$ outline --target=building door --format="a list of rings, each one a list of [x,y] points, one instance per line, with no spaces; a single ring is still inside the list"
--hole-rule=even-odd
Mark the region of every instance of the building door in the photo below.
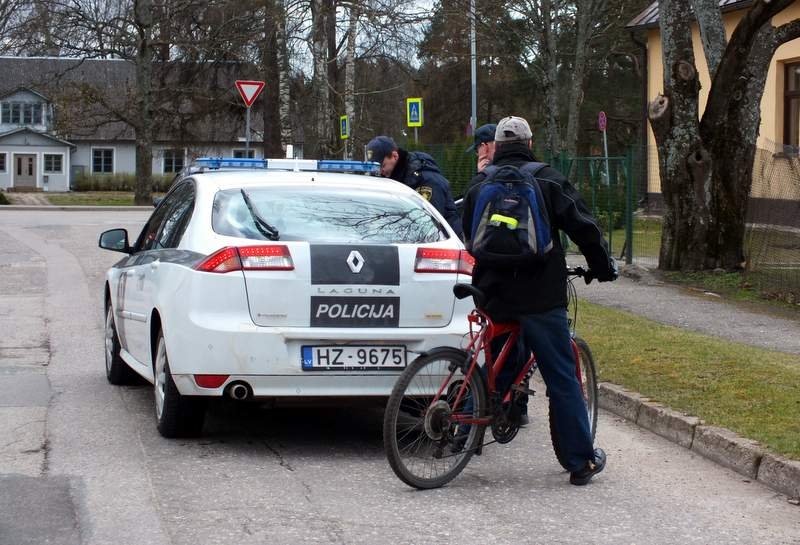
[[[15,155],[14,176],[13,186],[16,188],[36,188],[36,155],[30,154]]]

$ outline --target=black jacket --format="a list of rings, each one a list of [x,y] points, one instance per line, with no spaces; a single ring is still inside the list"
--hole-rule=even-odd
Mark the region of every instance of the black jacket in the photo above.
[[[399,158],[390,178],[401,182],[415,190],[430,202],[444,217],[458,236],[462,237],[462,226],[447,179],[442,174],[434,159],[429,155],[423,152],[414,151],[410,152],[401,149],[398,150]]]
[[[473,284],[489,295],[486,310],[495,320],[510,320],[522,315],[538,313],[566,306],[566,266],[565,253],[561,243],[560,231],[565,232],[585,256],[589,267],[600,279],[609,279],[614,273],[614,266],[601,230],[577,191],[561,173],[549,166],[542,169],[536,176],[542,191],[549,215],[554,246],[548,259],[542,264],[523,269],[519,268],[502,270],[482,266],[477,262],[473,272]],[[492,164],[521,166],[527,162],[535,161],[532,152],[522,143],[505,145],[496,151]],[[467,248],[470,248],[473,225],[474,205],[483,180],[479,172],[465,196],[462,220]]]

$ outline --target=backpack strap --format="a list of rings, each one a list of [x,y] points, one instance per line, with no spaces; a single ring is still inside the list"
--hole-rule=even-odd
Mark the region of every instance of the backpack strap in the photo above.
[[[482,172],[485,176],[484,181],[494,174],[501,168],[496,165],[492,164],[486,166]]]
[[[546,167],[551,166],[547,163],[539,162],[528,162],[519,167],[519,170],[529,174],[535,178],[538,173]],[[482,172],[485,176],[484,181],[497,172],[501,167],[495,164],[487,165]]]
[[[520,170],[528,173],[535,178],[538,173],[545,168],[549,166],[549,164],[541,162],[528,162],[521,166]]]

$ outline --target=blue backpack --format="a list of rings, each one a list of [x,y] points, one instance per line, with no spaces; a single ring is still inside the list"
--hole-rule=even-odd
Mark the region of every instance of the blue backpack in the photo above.
[[[548,165],[544,163],[530,162],[520,168],[510,165],[501,166],[491,165],[484,170],[486,177],[479,189],[472,219],[471,252],[477,261],[490,266],[515,267],[538,264],[545,261],[553,247],[549,217],[545,202],[535,174]]]

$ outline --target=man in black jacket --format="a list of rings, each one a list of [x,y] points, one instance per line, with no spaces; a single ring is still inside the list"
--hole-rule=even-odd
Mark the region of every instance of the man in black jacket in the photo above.
[[[429,154],[418,151],[407,151],[398,147],[392,138],[386,136],[379,136],[374,138],[368,143],[366,148],[367,160],[381,164],[381,176],[390,178],[403,183],[415,190],[435,207],[447,221],[458,236],[462,236],[461,219],[458,215],[448,181],[442,174],[434,159]]]
[[[578,246],[585,257],[592,275],[601,282],[616,280],[617,265],[609,253],[602,232],[578,193],[558,171],[548,166],[537,172],[536,179],[541,189],[550,220],[553,248],[544,263],[524,268],[502,268],[485,266],[477,260],[473,272],[472,283],[487,295],[486,312],[496,321],[516,320],[521,324],[524,346],[534,352],[547,388],[555,431],[567,460],[571,484],[584,485],[605,467],[606,456],[602,449],[594,448],[586,408],[576,374],[567,319],[567,284],[565,252],[560,242],[560,231],[564,231]],[[532,133],[526,119],[512,116],[500,120],[495,135],[496,148],[492,164],[497,166],[512,165],[518,167],[535,160],[531,150]],[[475,210],[475,203],[483,184],[478,183],[470,188],[465,196],[462,220],[467,248],[471,249],[471,241],[480,213]]]

